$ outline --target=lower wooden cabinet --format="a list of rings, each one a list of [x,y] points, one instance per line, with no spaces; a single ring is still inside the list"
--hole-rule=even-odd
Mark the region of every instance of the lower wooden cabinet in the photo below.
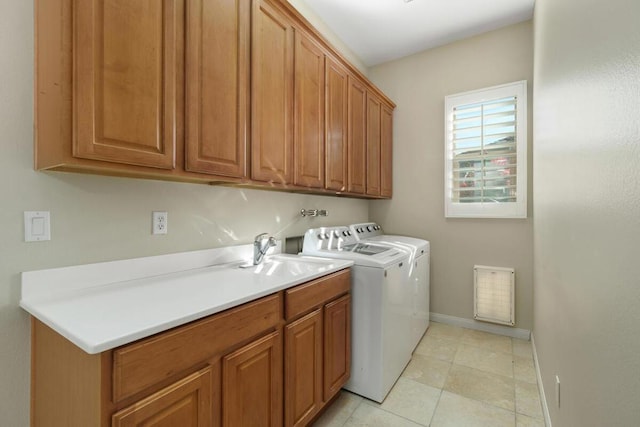
[[[113,415],[112,427],[152,427],[175,426],[209,427],[213,425],[211,412],[212,378],[211,368],[207,367],[144,399],[120,411]]]
[[[318,309],[285,327],[285,399],[286,403],[285,420],[285,426],[305,426],[319,410],[322,404],[322,360],[323,356],[322,309]]]
[[[223,358],[222,367],[223,376],[222,385],[222,412],[223,426],[231,427],[240,426],[270,427],[280,426],[282,422],[282,336],[280,331],[276,331],[239,349]]]
[[[309,424],[335,395],[350,377],[350,351],[351,347],[350,334],[350,275],[340,272],[285,291],[285,318],[289,322],[285,327],[285,427],[304,426]]]
[[[32,374],[31,403],[32,427],[139,427],[220,427],[265,426],[272,427],[309,425],[349,377],[350,353],[350,270],[346,269],[132,343],[98,354],[88,354],[38,320],[32,319]]]
[[[324,309],[324,380],[323,397],[325,402],[328,401],[337,393],[350,377],[351,355],[351,300],[350,295],[346,295],[326,305]]]

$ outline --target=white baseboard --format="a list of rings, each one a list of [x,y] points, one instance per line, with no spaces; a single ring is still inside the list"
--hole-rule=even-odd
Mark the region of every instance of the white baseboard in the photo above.
[[[431,312],[430,315],[430,320],[437,322],[461,327],[471,329],[497,334],[525,340],[529,340],[531,334],[530,330],[510,327],[482,322],[471,319],[461,318],[453,316]]]
[[[533,355],[538,385],[540,397],[545,423],[546,427],[552,427],[550,416],[541,375],[534,338],[533,334],[531,334],[531,339]]]

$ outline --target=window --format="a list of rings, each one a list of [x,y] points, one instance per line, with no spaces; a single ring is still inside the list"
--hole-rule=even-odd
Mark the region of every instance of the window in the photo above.
[[[445,101],[445,217],[500,218],[527,218],[527,175],[526,80],[514,83],[448,96]]]

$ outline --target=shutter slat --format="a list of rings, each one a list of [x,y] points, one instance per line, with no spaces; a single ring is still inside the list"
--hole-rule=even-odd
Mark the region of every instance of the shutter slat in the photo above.
[[[453,182],[471,182],[469,181],[475,182],[482,181],[487,182],[507,179],[510,178],[514,178],[518,176],[515,174],[510,174],[506,175],[501,175],[498,177],[494,177],[480,176],[452,178]],[[506,186],[502,186],[499,188],[507,188]]]
[[[455,155],[453,160],[454,162],[463,161],[470,161],[475,159],[476,161],[480,162],[484,160],[490,160],[497,159],[505,157],[506,158],[516,158],[516,152],[510,152],[508,153],[479,155],[478,153],[471,153],[466,155],[462,153]]]
[[[491,135],[485,135],[485,139],[490,138],[493,142],[494,138],[497,140],[511,137],[515,139],[515,132],[504,132],[500,133]],[[454,145],[459,143],[470,142],[476,140],[480,142],[481,138],[481,134],[476,136],[471,136],[467,137],[455,138],[453,140]],[[486,142],[485,145],[489,145]]]

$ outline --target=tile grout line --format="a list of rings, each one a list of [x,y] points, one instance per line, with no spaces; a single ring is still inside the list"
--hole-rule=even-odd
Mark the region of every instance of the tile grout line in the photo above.
[[[365,403],[365,398],[358,395],[354,393],[356,395],[360,397],[361,399],[360,403],[354,407],[340,427],[344,427],[351,418],[358,408],[364,403]]]
[[[514,338],[509,336],[509,341],[510,353],[497,351],[489,346],[485,346],[480,343],[464,341],[464,333],[457,336],[452,336],[446,333],[442,335],[438,334],[433,338],[440,338],[454,341],[456,346],[452,356],[451,360],[441,359],[437,357],[430,356],[417,353],[412,354],[412,359],[415,354],[428,358],[441,361],[448,364],[442,387],[436,387],[419,381],[413,378],[404,377],[405,379],[417,384],[426,385],[438,390],[439,394],[429,421],[426,425],[381,407],[372,405],[367,398],[363,398],[348,415],[346,420],[341,425],[341,427],[348,425],[349,421],[353,419],[353,415],[363,403],[378,409],[380,409],[388,414],[421,426],[431,426],[442,399],[449,378],[454,364],[459,366],[502,377],[509,378],[508,376],[456,363],[454,363],[463,345],[493,353],[502,353],[510,355],[511,365],[511,376],[510,380],[513,381],[513,396],[514,405],[512,410],[484,401],[461,395],[457,393],[448,392],[459,397],[472,400],[488,407],[508,412],[512,412],[514,426],[517,425],[518,418],[517,391],[515,371],[515,367],[516,359]],[[420,343],[425,339],[429,331],[420,339]],[[536,368],[534,354],[534,369]],[[530,415],[522,414],[524,416],[530,417]],[[536,385],[539,390],[539,384],[534,384]],[[536,416],[531,418],[538,419]],[[487,333],[491,335],[496,334]]]
[[[443,393],[445,391],[460,397],[471,400],[490,407],[513,413],[514,425],[516,421],[516,412],[515,389],[515,377],[513,357],[513,344],[510,338],[512,366],[512,377],[510,378],[513,382],[514,386],[513,390],[514,404],[514,410],[512,411],[499,406],[494,405],[490,403],[470,397],[461,395],[456,393],[445,390],[446,380],[441,390],[440,396],[429,425],[431,424]],[[463,344],[472,347],[487,350],[487,348],[467,343],[462,340],[462,335],[456,338],[458,342],[458,346],[455,353],[447,374],[447,379],[454,364],[467,368],[476,370],[481,372],[504,377],[505,379],[510,377],[486,371],[468,366],[455,363],[455,357]],[[500,352],[506,354],[508,353]]]
[[[438,397],[438,401],[437,401],[430,419],[429,420],[427,427],[431,426],[432,423],[439,405],[441,400],[444,389],[440,389],[440,392]]]

